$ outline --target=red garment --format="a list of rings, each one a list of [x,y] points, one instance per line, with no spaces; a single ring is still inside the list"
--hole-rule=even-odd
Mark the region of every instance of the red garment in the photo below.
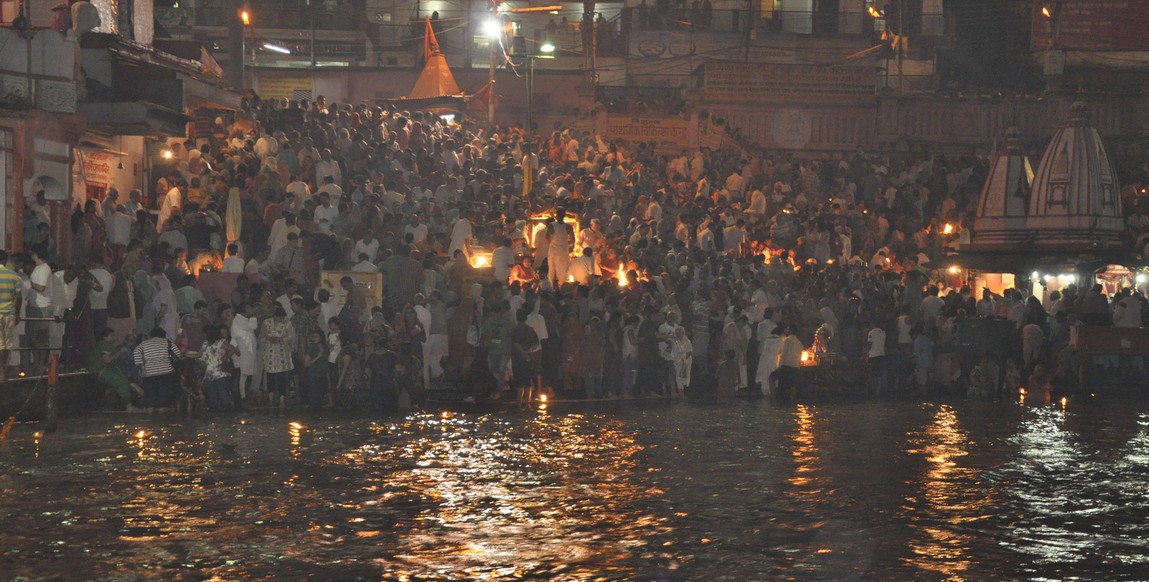
[[[572,374],[581,374],[583,366],[583,358],[586,341],[585,330],[581,324],[576,321],[563,325],[560,334],[562,342],[563,371]]]

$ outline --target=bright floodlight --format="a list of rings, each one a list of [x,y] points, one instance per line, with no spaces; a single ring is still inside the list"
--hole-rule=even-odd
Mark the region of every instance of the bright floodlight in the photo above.
[[[497,20],[488,20],[483,23],[483,32],[489,39],[494,40],[500,38],[502,31],[502,26]]]
[[[556,48],[552,43],[548,42],[544,42],[539,48],[540,53],[553,53]]]
[[[275,52],[288,55],[291,54],[291,50],[283,46],[270,43],[265,43],[261,46],[266,49]]]

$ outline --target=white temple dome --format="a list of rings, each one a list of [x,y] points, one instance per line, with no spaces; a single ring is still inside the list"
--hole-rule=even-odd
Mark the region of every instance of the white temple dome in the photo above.
[[[1080,97],[1071,107],[1071,120],[1054,135],[1036,170],[1029,199],[1026,227],[1030,232],[1032,244],[1039,248],[1080,249],[1118,245],[1124,225],[1121,197],[1115,171],[1106,152],[1098,131],[1088,125],[1088,107]]]

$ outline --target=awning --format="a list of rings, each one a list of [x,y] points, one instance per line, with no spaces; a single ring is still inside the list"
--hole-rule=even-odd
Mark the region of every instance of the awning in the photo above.
[[[186,132],[186,125],[192,118],[182,113],[151,103],[140,101],[124,102],[85,103],[78,106],[78,113],[86,118],[90,129],[104,129],[115,135],[132,135],[150,137],[183,137]]]
[[[231,90],[219,87],[184,74],[178,74],[177,76],[183,84],[184,102],[185,107],[206,107],[236,110],[240,109],[242,104],[242,95]]]
[[[944,268],[955,266],[965,269],[993,273],[1005,273],[1024,274],[1034,272],[1094,272],[1108,265],[1113,264],[1134,268],[1144,266],[1146,262],[1127,247],[1116,247],[1109,249],[1100,249],[1096,251],[1073,252],[1027,251],[1005,251],[995,252],[963,250],[928,264],[925,268]]]

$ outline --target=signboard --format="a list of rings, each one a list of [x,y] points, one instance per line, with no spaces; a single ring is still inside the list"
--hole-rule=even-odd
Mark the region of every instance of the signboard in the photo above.
[[[608,116],[607,121],[606,135],[608,140],[624,140],[632,142],[656,142],[657,147],[664,148],[687,148],[689,144],[690,123],[687,119],[675,118]]]
[[[1033,3],[1031,43],[1033,50],[1047,50],[1052,49],[1102,51],[1149,51],[1149,34],[1145,34],[1145,26],[1149,21],[1149,3],[1144,0],[1059,0],[1058,2],[1046,1]],[[1048,17],[1043,13],[1043,9],[1052,11]]]
[[[90,187],[96,187],[105,188],[113,182],[112,173],[119,163],[120,157],[109,152],[98,150],[84,150],[78,148],[75,150],[77,163],[73,167],[81,175],[77,176]]]
[[[313,82],[311,77],[307,75],[295,75],[267,74],[261,73],[258,78],[259,82],[258,94],[263,98],[293,99],[296,91],[309,92],[313,92]]]
[[[338,305],[341,309],[346,300],[346,294],[339,283],[344,276],[350,276],[355,282],[356,286],[363,290],[366,300],[366,309],[369,310],[374,307],[383,305],[383,295],[384,289],[382,273],[371,273],[351,271],[331,271],[323,270],[320,276],[320,288],[327,288],[337,299]]]
[[[874,96],[876,78],[872,67],[862,66],[840,66],[824,67],[809,65],[722,63],[706,63],[704,73],[703,88],[707,100],[722,101],[784,102],[799,103],[835,103],[861,100]]]

